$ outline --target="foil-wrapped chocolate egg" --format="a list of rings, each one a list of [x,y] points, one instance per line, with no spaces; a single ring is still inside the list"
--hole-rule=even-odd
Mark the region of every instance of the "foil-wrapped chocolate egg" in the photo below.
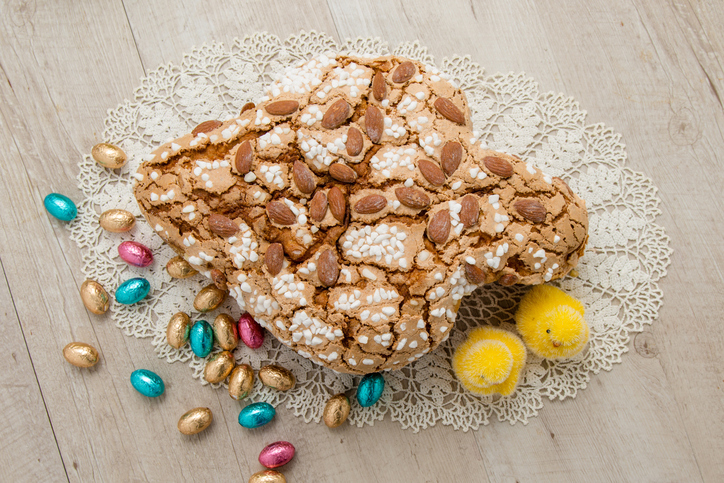
[[[80,295],[83,303],[89,311],[95,314],[102,314],[106,312],[110,305],[110,297],[107,291],[97,282],[93,280],[85,280],[81,286],[80,291]]]
[[[228,351],[232,351],[237,347],[239,339],[238,336],[236,322],[229,314],[219,314],[215,319],[213,324],[214,334],[221,348]]]
[[[282,473],[272,470],[263,470],[252,475],[249,480],[249,483],[286,483],[286,479]]]
[[[182,279],[190,277],[198,273],[187,261],[180,256],[177,256],[170,259],[166,265],[166,269],[169,275],[173,278],[177,278]]]
[[[177,349],[182,347],[189,341],[190,328],[191,328],[189,316],[183,312],[178,312],[171,317],[167,326],[166,337],[167,335],[167,341],[169,345]]]
[[[248,312],[241,315],[238,324],[238,333],[240,338],[249,348],[256,349],[262,346],[264,339],[264,330],[254,319]]]
[[[150,370],[142,369],[138,369],[131,374],[130,381],[133,387],[141,394],[147,397],[157,397],[162,395],[165,389],[164,383],[160,376]]]
[[[253,387],[254,381],[254,372],[251,366],[247,364],[241,364],[234,368],[230,376],[229,377],[228,390],[230,397],[236,400],[240,400],[246,398],[250,393]]]
[[[293,388],[296,382],[295,377],[292,372],[287,369],[277,365],[268,365],[263,367],[259,371],[259,378],[264,385],[274,388],[280,391],[286,391]]]
[[[135,304],[147,296],[150,291],[150,284],[146,279],[139,277],[127,280],[116,289],[115,296],[116,301],[122,304],[127,305]]]
[[[143,244],[133,241],[123,241],[118,247],[119,256],[126,262],[137,267],[148,267],[153,261],[153,255],[151,250]]]
[[[227,292],[218,289],[215,285],[211,284],[203,288],[196,296],[193,304],[195,309],[200,312],[204,313],[218,308],[225,299]]]
[[[191,410],[182,415],[177,424],[178,429],[182,434],[189,435],[193,435],[203,431],[209,427],[213,420],[213,416],[211,411],[209,408],[201,407],[191,409]]]
[[[87,344],[79,342],[72,342],[65,346],[63,350],[63,356],[69,363],[77,367],[88,368],[96,365],[99,360],[99,353],[95,348]]]
[[[213,346],[213,330],[210,324],[204,320],[199,320],[191,327],[189,338],[191,348],[195,355],[200,358],[204,358],[209,355]]]
[[[47,211],[54,217],[62,221],[72,221],[77,215],[77,208],[73,201],[63,195],[56,193],[50,193],[44,199],[44,205]]]
[[[121,148],[109,143],[99,143],[92,147],[91,155],[96,162],[102,166],[111,169],[116,169],[121,167],[127,162],[127,155]]]
[[[211,357],[206,364],[204,371],[204,377],[207,382],[212,383],[218,383],[224,381],[234,368],[235,362],[234,356],[228,351],[223,351]]]
[[[341,393],[330,398],[327,402],[324,409],[323,416],[324,423],[330,428],[336,428],[343,424],[348,418],[350,411],[350,402],[348,397],[345,394]]]
[[[357,400],[361,407],[369,407],[376,403],[380,398],[384,389],[385,382],[383,376],[379,373],[373,373],[371,374],[366,374],[362,379],[357,389]]]
[[[242,409],[239,415],[238,421],[241,426],[246,428],[253,429],[260,427],[269,423],[275,417],[275,408],[266,402],[259,402],[250,404]]]
[[[104,230],[115,233],[129,232],[135,225],[135,218],[133,214],[125,210],[119,209],[111,209],[102,213],[99,218],[99,224]]]
[[[268,445],[261,451],[258,459],[261,464],[266,467],[271,469],[283,466],[291,461],[295,453],[295,448],[291,443],[284,441],[278,441]]]

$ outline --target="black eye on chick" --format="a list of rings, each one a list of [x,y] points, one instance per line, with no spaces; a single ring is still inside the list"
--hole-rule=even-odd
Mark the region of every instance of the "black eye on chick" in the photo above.
[[[552,330],[548,329],[547,328],[546,333],[550,334],[552,332],[550,331]]]

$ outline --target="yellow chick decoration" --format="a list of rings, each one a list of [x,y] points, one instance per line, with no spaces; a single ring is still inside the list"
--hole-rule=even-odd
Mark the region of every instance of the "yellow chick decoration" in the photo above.
[[[553,360],[570,358],[581,352],[589,339],[589,329],[584,317],[584,308],[583,304],[556,287],[545,285],[537,285],[522,298],[515,316],[518,331],[521,335],[526,346],[534,353],[541,357]]]
[[[506,396],[513,393],[517,385],[526,360],[526,350],[522,341],[514,334],[505,330],[492,327],[481,327],[473,330],[465,341],[457,347],[452,360],[452,367],[458,379],[470,391],[479,394],[486,395],[497,393]]]

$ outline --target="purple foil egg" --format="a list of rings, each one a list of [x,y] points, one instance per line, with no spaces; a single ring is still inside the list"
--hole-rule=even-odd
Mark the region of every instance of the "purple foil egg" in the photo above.
[[[250,314],[246,313],[241,315],[238,324],[238,331],[240,339],[250,348],[255,349],[260,348],[264,341],[264,333],[263,329],[254,319]]]
[[[150,249],[144,245],[133,241],[124,241],[118,247],[118,251],[121,258],[126,262],[132,265],[140,267],[148,267],[153,261],[153,255]]]
[[[259,458],[259,462],[267,468],[276,468],[284,465],[290,462],[294,456],[295,452],[295,448],[291,443],[284,441],[279,441],[268,445],[261,451]]]

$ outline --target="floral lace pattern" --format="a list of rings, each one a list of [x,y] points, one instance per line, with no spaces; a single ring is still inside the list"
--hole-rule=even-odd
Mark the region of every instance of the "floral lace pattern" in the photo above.
[[[670,261],[669,237],[655,221],[660,212],[656,188],[646,176],[628,169],[622,137],[600,124],[586,125],[586,113],[568,96],[539,92],[537,82],[524,74],[497,74],[490,76],[468,57],[455,56],[437,65],[467,92],[475,129],[491,148],[521,156],[549,174],[563,178],[587,203],[590,220],[588,248],[578,267],[578,277],[567,277],[554,283],[584,303],[591,334],[589,348],[572,360],[552,363],[530,355],[518,390],[509,397],[483,397],[467,392],[452,374],[450,362],[453,351],[470,329],[486,323],[514,330],[513,312],[526,287],[483,286],[464,300],[450,338],[433,352],[401,370],[385,372],[386,387],[380,402],[368,409],[358,406],[353,396],[349,423],[361,426],[381,419],[386,415],[415,432],[439,422],[466,431],[489,423],[491,419],[525,423],[543,407],[543,400],[571,397],[586,386],[592,374],[611,369],[628,349],[629,335],[655,320],[663,300],[658,284]],[[434,65],[434,60],[418,42],[402,44],[392,49],[380,39],[362,38],[338,44],[324,33],[302,32],[283,40],[263,32],[236,40],[230,48],[218,43],[202,46],[185,55],[180,65],[164,64],[144,78],[131,99],[108,112],[103,139],[121,147],[130,156],[127,165],[114,172],[98,166],[88,155],[80,162],[79,187],[84,195],[77,220],[71,224],[72,236],[83,253],[83,273],[113,291],[122,281],[139,275],[149,279],[153,288],[149,297],[132,307],[112,302],[111,317],[125,334],[149,339],[159,358],[187,363],[203,385],[204,360],[197,358],[188,347],[177,351],[166,344],[166,324],[173,314],[183,309],[195,320],[206,317],[193,312],[193,299],[200,288],[208,283],[201,275],[185,280],[170,279],[163,266],[175,254],[142,218],[132,192],[133,175],[143,159],[156,145],[185,134],[206,119],[226,120],[236,115],[244,104],[259,98],[264,87],[288,66],[324,52],[379,55],[396,54]],[[320,422],[326,399],[343,391],[352,397],[359,378],[317,366],[267,335],[263,347],[252,351],[242,344],[235,350],[236,361],[249,363],[256,369],[273,362],[292,370],[297,378],[297,386],[284,394],[262,386],[258,380],[249,401],[265,401],[288,408],[307,422]],[[148,268],[131,267],[118,258],[116,245],[130,238],[151,247],[157,260]],[[127,234],[104,232],[97,223],[98,213],[113,208],[125,209],[140,217],[136,227]],[[230,297],[218,312],[206,315],[211,319],[222,311],[238,317],[241,312]]]

